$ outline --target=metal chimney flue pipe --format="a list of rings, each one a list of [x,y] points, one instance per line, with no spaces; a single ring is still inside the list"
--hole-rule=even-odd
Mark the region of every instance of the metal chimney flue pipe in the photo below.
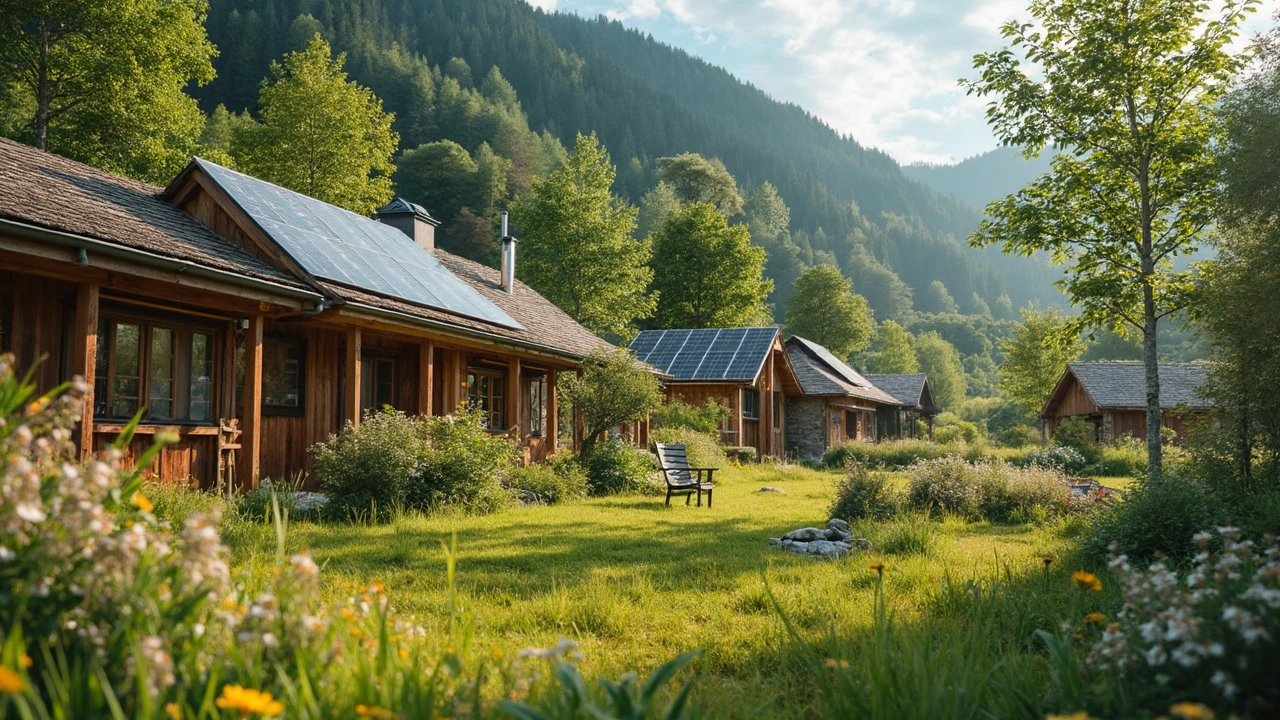
[[[508,211],[501,211],[501,220],[502,261],[501,266],[501,285],[503,290],[510,294],[514,294],[516,251],[516,239],[509,234],[508,227]]]

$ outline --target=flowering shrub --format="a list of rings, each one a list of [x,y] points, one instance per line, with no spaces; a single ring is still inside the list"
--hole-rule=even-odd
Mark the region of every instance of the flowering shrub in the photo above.
[[[902,512],[905,502],[902,492],[891,485],[888,478],[882,473],[871,473],[863,465],[851,464],[845,476],[836,486],[836,493],[828,513],[830,517],[853,521],[865,519],[878,520],[889,520]]]
[[[918,509],[939,509],[970,517],[978,517],[997,522],[1023,522],[1071,510],[1075,506],[1060,472],[1036,467],[1019,468],[1003,463],[978,462],[971,464],[958,456],[918,463],[909,470],[908,502]]]
[[[635,494],[657,494],[660,490],[655,477],[657,466],[655,457],[650,453],[630,445],[618,439],[609,439],[598,444],[587,461],[587,471],[592,495]]]
[[[1124,604],[1115,621],[1104,627],[1089,653],[1089,666],[1119,675],[1139,694],[1152,694],[1152,705],[1183,699],[1206,702],[1226,713],[1238,713],[1245,717],[1271,717],[1280,711],[1280,686],[1275,681],[1276,668],[1280,666],[1280,549],[1269,535],[1260,546],[1241,538],[1238,528],[1218,527],[1216,535],[1201,531],[1194,538],[1198,550],[1189,573],[1181,577],[1163,563],[1155,563],[1146,570],[1135,569],[1124,554],[1112,558],[1110,569],[1123,583]],[[1221,550],[1212,549],[1221,540]]]
[[[399,411],[385,410],[364,417],[358,427],[348,424],[340,431],[312,447],[314,470],[330,501],[326,509],[335,517],[346,519],[356,514],[369,513],[373,507],[380,514],[389,512],[394,504],[403,501],[410,474],[421,463],[426,452],[426,440],[416,420]]]
[[[1026,465],[1048,469],[1053,469],[1072,474],[1078,474],[1084,471],[1088,463],[1084,455],[1079,452],[1076,448],[1063,445],[1049,445],[1044,447],[1036,449],[1026,454],[1024,461]]]

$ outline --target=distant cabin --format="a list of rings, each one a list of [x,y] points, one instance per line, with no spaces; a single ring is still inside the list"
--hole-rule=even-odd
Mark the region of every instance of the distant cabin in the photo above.
[[[817,461],[829,448],[849,440],[874,442],[878,439],[877,416],[882,410],[895,413],[901,409],[898,401],[851,368],[823,346],[798,336],[793,336],[786,341],[787,353],[803,394],[788,398],[786,425],[788,454],[804,460]]]
[[[898,401],[896,406],[885,405],[877,412],[877,433],[883,439],[917,439],[917,420],[924,420],[928,429],[928,440],[932,437],[933,418],[940,412],[933,399],[927,376],[922,373],[910,374],[869,374],[866,379]]]
[[[801,390],[776,327],[651,330],[639,333],[630,345],[638,360],[648,364],[666,376],[665,392],[670,399],[679,398],[696,406],[715,399],[730,408],[731,415],[720,427],[721,440],[725,445],[753,447],[761,455],[783,456],[786,448],[786,398],[799,395]]]
[[[1093,427],[1095,439],[1102,443],[1127,435],[1146,440],[1146,389],[1144,364],[1140,362],[1076,362],[1068,365],[1041,413],[1047,432],[1050,436],[1062,422],[1076,418],[1082,419]],[[1160,363],[1159,367],[1162,425],[1181,434],[1188,421],[1212,409],[1212,401],[1201,396],[1209,367],[1206,363]]]

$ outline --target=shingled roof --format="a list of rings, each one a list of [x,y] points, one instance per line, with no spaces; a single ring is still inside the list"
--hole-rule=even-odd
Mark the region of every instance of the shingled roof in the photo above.
[[[873,374],[867,375],[867,379],[879,388],[896,399],[898,404],[908,408],[919,407],[926,413],[936,413],[937,410],[928,387],[927,376],[921,372],[917,374]]]
[[[0,137],[0,218],[102,241],[126,248],[298,288],[306,286],[296,278],[275,268],[217,234],[186,212],[160,199],[162,188],[122,177]]]
[[[1145,368],[1143,362],[1071,362],[1045,408],[1052,406],[1070,377],[1074,377],[1100,410],[1144,410],[1146,406]],[[1199,396],[1206,381],[1209,365],[1205,363],[1162,363],[1159,368],[1161,409],[1169,409],[1184,406],[1192,410],[1207,410],[1213,406],[1212,400]]]
[[[885,404],[895,405],[899,404],[896,399],[879,388],[834,356],[822,346],[794,335],[786,344],[788,355],[804,396],[849,397]]]

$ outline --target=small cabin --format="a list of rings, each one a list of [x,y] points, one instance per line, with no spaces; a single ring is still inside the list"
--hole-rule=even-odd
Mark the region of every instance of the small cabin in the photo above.
[[[1078,417],[1090,425],[1096,442],[1107,442],[1126,435],[1145,440],[1147,436],[1146,415],[1146,382],[1145,365],[1141,362],[1075,362],[1068,365],[1040,414],[1050,438],[1061,423]],[[1159,367],[1162,426],[1181,434],[1188,423],[1210,411],[1214,402],[1202,395],[1209,368],[1207,363],[1162,363]]]
[[[925,421],[927,429],[927,439],[932,439],[933,420],[940,412],[933,399],[927,376],[922,373],[910,374],[868,374],[867,379],[896,400],[896,405],[884,405],[879,408],[876,419],[879,438],[884,439],[914,439],[918,438],[917,421]]]
[[[715,400],[730,408],[730,417],[720,426],[721,442],[727,445],[753,447],[761,455],[783,456],[786,450],[786,399],[801,393],[777,327],[653,330],[640,332],[630,346],[639,361],[646,363],[665,376],[665,392],[669,398],[679,398],[688,404],[699,405]]]
[[[448,415],[463,405],[482,410],[489,431],[516,439],[530,463],[557,451],[557,374],[580,371],[584,356],[606,343],[509,274],[434,248],[435,222],[426,210],[401,199],[384,208],[375,220],[197,158],[166,189],[131,180],[0,138],[0,352],[14,352],[20,369],[34,364],[41,392],[79,374],[90,389],[76,440],[85,459],[111,444],[139,411],[142,420],[127,456],[135,456],[160,431],[178,436],[148,470],[159,479],[207,487],[255,488],[262,477],[283,478],[311,469],[310,446],[385,406],[416,415]]]
[[[898,401],[851,368],[823,346],[798,336],[793,336],[786,341],[787,354],[802,391],[801,395],[787,399],[787,432],[788,454],[807,461],[817,461],[832,447],[850,440],[874,442],[879,438],[876,417],[883,407],[898,409]]]

